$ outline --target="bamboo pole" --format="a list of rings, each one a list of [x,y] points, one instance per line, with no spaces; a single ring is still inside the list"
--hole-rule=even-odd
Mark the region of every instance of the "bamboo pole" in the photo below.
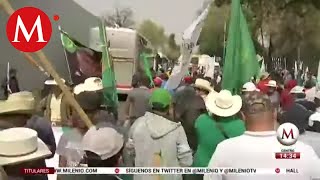
[[[64,83],[61,79],[57,72],[55,70],[50,62],[42,51],[40,50],[41,51],[37,51],[36,54],[39,58],[39,60],[42,64],[44,68],[54,79],[57,83],[60,88],[64,94],[68,102],[77,112],[81,118],[88,127],[92,127],[92,123],[73,96]],[[14,10],[8,0],[0,0],[0,4],[4,9],[6,13],[10,16],[11,15],[14,13]],[[31,56],[28,56],[28,54],[24,52],[21,53],[25,54],[27,58],[28,57],[34,60]]]

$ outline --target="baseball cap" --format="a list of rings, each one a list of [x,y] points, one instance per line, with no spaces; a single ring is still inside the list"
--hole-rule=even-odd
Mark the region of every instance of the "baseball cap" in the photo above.
[[[304,88],[300,86],[295,86],[295,87],[291,89],[290,93],[292,94],[296,94],[305,93],[304,90]]]
[[[273,107],[270,99],[267,95],[261,92],[256,91],[252,91],[245,94],[243,97],[242,111],[246,113],[247,114],[252,114],[269,111],[272,110],[272,106]],[[261,106],[257,107],[253,105],[262,105],[263,107],[262,109]]]
[[[248,82],[244,84],[243,87],[242,91],[247,92],[256,91],[260,91],[260,90],[256,88],[255,84],[252,82]]]
[[[92,126],[87,132],[84,136],[82,140],[82,146],[84,151],[89,151],[94,153],[100,156],[101,160],[105,160],[114,156],[115,155],[123,148],[124,144],[124,139],[123,135],[118,132],[118,131],[111,127],[102,127],[100,128],[96,126]]]
[[[172,101],[171,102],[172,98],[171,95],[167,90],[160,88],[161,89],[157,89],[153,91],[150,98],[149,103],[152,107],[153,104],[158,104],[162,106],[164,108],[170,105]]]

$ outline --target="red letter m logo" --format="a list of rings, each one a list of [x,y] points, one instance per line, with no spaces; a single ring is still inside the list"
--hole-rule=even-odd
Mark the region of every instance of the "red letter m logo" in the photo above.
[[[289,139],[290,135],[292,140],[293,138],[294,140],[293,130],[292,128],[288,134],[285,129],[283,129],[282,138],[283,140],[285,135],[286,139]]]

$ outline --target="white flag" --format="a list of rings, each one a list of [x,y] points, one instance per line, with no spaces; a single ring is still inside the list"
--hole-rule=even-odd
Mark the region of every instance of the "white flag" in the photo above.
[[[318,67],[317,78],[317,89],[320,90],[320,59],[319,61]]]
[[[304,75],[304,79],[305,81],[308,80],[308,75],[309,71],[308,67],[306,67]]]
[[[261,65],[260,72],[261,74],[266,72],[265,63],[263,58],[262,60],[262,64]]]
[[[294,68],[294,74],[296,80],[298,77],[298,72],[297,61],[295,61]]]
[[[206,72],[204,76],[205,77],[210,77],[212,80],[214,77],[214,71],[216,63],[215,61],[216,57],[214,55],[213,59],[212,57],[209,57],[207,61]]]
[[[8,61],[7,66],[7,72],[6,77],[7,75],[7,80],[6,84],[7,86],[7,90],[9,93],[10,95],[12,92],[10,88],[10,64]]]
[[[185,75],[188,69],[189,65],[190,64],[193,52],[200,35],[205,20],[208,14],[211,4],[211,2],[204,11],[198,16],[196,20],[192,22],[192,23],[183,33],[182,39],[183,41],[181,48],[181,55],[182,53],[181,59],[182,57],[180,64],[180,71],[177,73],[171,76],[170,77],[165,88],[171,90],[176,89],[179,85],[181,80]]]

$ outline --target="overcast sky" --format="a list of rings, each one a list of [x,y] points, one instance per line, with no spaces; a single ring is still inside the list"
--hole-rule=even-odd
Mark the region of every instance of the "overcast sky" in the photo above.
[[[106,12],[111,11],[116,7],[130,7],[134,12],[134,18],[138,23],[146,19],[151,19],[160,24],[164,27],[167,33],[175,33],[179,36],[182,34],[183,30],[187,28],[196,17],[196,13],[202,6],[203,0],[76,0],[80,4],[86,7],[95,13],[95,15],[101,15],[102,12]]]

